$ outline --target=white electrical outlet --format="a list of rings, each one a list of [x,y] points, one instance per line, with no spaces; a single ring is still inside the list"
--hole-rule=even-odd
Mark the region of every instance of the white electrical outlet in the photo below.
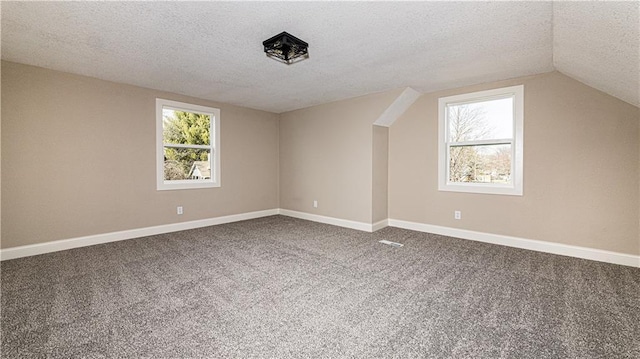
[[[461,219],[461,211],[454,211],[454,219],[459,220]]]
[[[313,207],[316,208],[318,207],[318,202],[319,201],[315,200],[313,202]]]
[[[182,206],[178,206],[177,209],[177,213],[178,215],[182,215],[183,213],[183,208]]]

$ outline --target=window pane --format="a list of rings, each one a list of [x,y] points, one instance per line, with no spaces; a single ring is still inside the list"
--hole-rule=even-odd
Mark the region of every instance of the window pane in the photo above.
[[[210,151],[205,149],[196,149],[172,148],[164,147],[164,180],[194,180],[211,179],[211,170]]]
[[[459,146],[450,146],[449,182],[455,182],[480,183],[490,183],[511,184],[511,172],[512,150],[510,144],[503,144],[499,145]]]
[[[211,119],[209,115],[185,111],[179,111],[167,108],[163,108],[163,143],[179,144],[210,145],[210,137]]]
[[[447,120],[449,128],[448,142],[456,142],[495,139],[507,139],[513,137],[513,98],[509,98],[462,104],[453,104],[447,106]]]

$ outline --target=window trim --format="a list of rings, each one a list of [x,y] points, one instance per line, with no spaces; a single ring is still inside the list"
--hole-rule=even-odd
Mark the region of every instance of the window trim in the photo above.
[[[213,188],[221,186],[220,175],[220,110],[216,108],[175,101],[158,98],[156,98],[156,170],[156,176],[157,190],[176,190],[206,188]],[[210,131],[210,145],[190,145],[168,144],[171,147],[201,148],[210,150],[210,156],[212,175],[210,179],[183,180],[164,181],[164,147],[167,147],[163,140],[163,108],[169,108],[177,110],[207,114],[211,116]]]
[[[513,86],[444,97],[439,98],[438,105],[438,191],[444,191],[489,194],[523,196],[523,149],[524,85]],[[513,119],[513,138],[504,139],[469,141],[456,143],[457,145],[466,144],[474,145],[491,144],[510,143],[512,147],[512,185],[449,182],[449,167],[450,145],[447,141],[448,130],[447,113],[447,106],[453,104],[473,103],[511,97],[512,97],[514,114]]]

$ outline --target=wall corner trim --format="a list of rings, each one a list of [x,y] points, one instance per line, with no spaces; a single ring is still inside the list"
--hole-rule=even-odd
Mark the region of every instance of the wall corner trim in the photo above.
[[[640,256],[585,247],[575,246],[558,243],[501,235],[448,227],[391,219],[389,219],[389,226],[422,232],[430,233],[487,243],[560,255],[603,262],[634,267],[640,268]]]
[[[0,250],[0,261],[60,251],[70,249],[136,238],[179,231],[192,229],[240,221],[280,214],[278,209],[264,210],[224,216],[192,221],[175,223],[100,234],[59,240],[42,243],[6,248]]]
[[[383,220],[373,223],[372,227],[372,231],[374,232],[381,229],[389,226],[389,222],[388,219],[384,219],[386,220]]]
[[[389,127],[417,100],[422,94],[410,87],[407,87],[394,101],[380,116],[373,124],[378,126]]]

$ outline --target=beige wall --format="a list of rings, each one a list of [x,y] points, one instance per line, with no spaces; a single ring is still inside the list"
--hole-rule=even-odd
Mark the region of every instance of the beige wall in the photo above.
[[[2,197],[2,190],[1,192],[2,184],[2,170],[1,161],[2,157],[1,153],[2,143],[2,134],[1,132],[2,124],[1,120],[2,116],[2,112],[1,99],[0,101],[0,247],[1,249],[2,241],[2,222],[1,220],[2,216],[1,212],[2,206],[1,207]],[[2,86],[0,86],[0,100],[2,97],[2,89],[1,91]],[[1,76],[2,71],[0,71],[0,85],[2,81],[1,82],[2,74]]]
[[[268,209],[278,208],[278,115],[147,89],[2,61],[2,199],[2,248],[76,237]],[[221,188],[172,191],[156,191],[155,108],[156,97],[221,108]],[[178,205],[184,206],[184,216],[175,215]]]
[[[312,107],[281,114],[280,124],[280,208],[372,224],[372,124],[399,94],[401,89]],[[312,208],[313,200],[318,200],[318,208]]]
[[[372,130],[373,142],[373,170],[372,199],[373,203],[372,214],[372,222],[374,223],[388,219],[388,140],[389,128],[374,125]]]
[[[371,125],[401,92],[397,90],[308,108],[279,115],[7,62],[2,62],[1,142],[2,248],[280,207],[287,209],[367,223],[389,218],[636,254],[640,254],[640,110],[558,73],[546,74],[424,95],[388,129]],[[523,197],[437,192],[437,99],[444,96],[518,84],[525,84],[525,173]],[[176,191],[155,190],[155,98],[159,97],[221,108],[222,188]],[[463,211],[463,220],[453,221],[453,210]],[[184,205],[185,214],[177,217],[174,207]],[[312,208],[313,200],[318,200],[319,208]]]
[[[632,254],[640,254],[639,213],[639,186],[640,170],[639,133],[640,121],[639,109],[556,72],[541,75],[423,95],[390,129],[389,160],[389,206],[390,218],[416,222],[574,245]],[[525,98],[524,139],[524,195],[520,197],[444,192],[437,191],[437,151],[438,97],[524,83]],[[462,220],[453,220],[453,210],[462,210]]]

